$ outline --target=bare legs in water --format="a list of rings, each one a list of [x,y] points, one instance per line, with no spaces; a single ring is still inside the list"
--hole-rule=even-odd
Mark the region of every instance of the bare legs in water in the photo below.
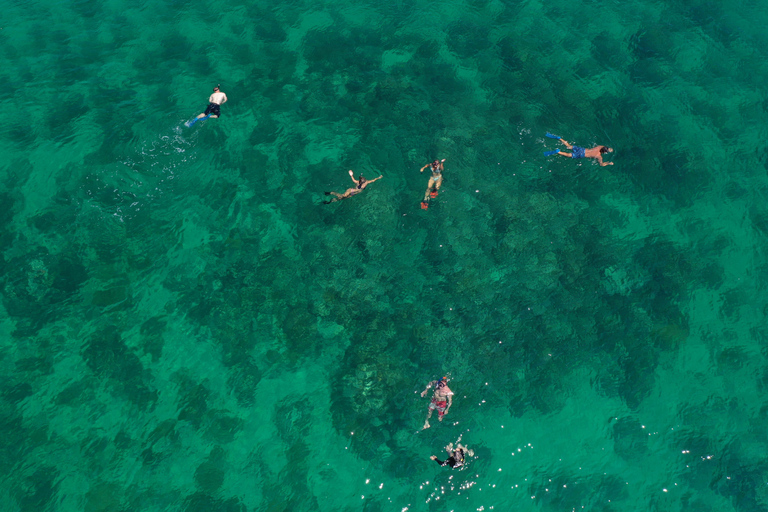
[[[325,195],[332,195],[335,197],[329,201],[323,201],[323,204],[328,204],[342,200],[362,192],[368,185],[382,178],[382,175],[372,180],[366,180],[361,173],[359,178],[355,180],[353,171],[349,170],[348,172],[352,180],[356,186],[348,189],[342,194],[335,192],[325,192]]]

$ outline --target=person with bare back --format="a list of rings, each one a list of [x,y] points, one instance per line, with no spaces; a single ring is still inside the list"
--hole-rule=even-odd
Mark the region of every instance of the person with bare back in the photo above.
[[[575,146],[559,136],[548,133],[545,135],[550,138],[556,139],[563,143],[571,152],[556,150],[544,152],[545,157],[546,156],[558,155],[573,159],[588,158],[595,158],[601,166],[615,165],[613,162],[603,162],[603,155],[613,152],[613,148],[603,145],[599,145],[592,148],[586,148]]]
[[[366,180],[361,173],[358,179],[355,179],[353,171],[349,170],[350,177],[356,186],[348,189],[342,194],[335,192],[325,192],[325,195],[332,195],[335,197],[329,201],[323,201],[323,204],[328,204],[348,198],[358,194],[370,184],[382,178],[383,174],[372,180]]]
[[[447,377],[442,377],[441,379],[432,381],[427,385],[425,390],[421,394],[422,397],[426,396],[430,389],[435,389],[428,410],[428,414],[422,429],[430,428],[429,420],[436,408],[438,412],[438,420],[442,421],[445,414],[447,414],[452,404],[453,391],[447,386]]]

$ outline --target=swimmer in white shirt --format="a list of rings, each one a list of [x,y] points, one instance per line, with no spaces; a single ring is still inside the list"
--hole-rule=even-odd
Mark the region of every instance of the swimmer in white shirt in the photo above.
[[[209,104],[204,113],[197,116],[198,119],[202,118],[209,115],[213,118],[217,118],[221,116],[220,108],[222,104],[226,102],[228,98],[224,92],[220,91],[220,87],[218,84],[213,90],[214,92],[210,95],[209,100]]]

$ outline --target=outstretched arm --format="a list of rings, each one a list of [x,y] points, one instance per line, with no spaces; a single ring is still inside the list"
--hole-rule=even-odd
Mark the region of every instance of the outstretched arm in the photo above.
[[[359,181],[355,179],[354,176],[353,170],[349,170],[348,172],[350,177],[354,183],[355,181],[356,185],[358,182]]]
[[[420,172],[422,172],[431,164],[427,163],[429,164],[424,165],[420,170]]]
[[[382,178],[383,176],[384,175],[380,175],[380,176],[374,179],[370,180],[367,181],[368,184],[372,183]]]
[[[613,165],[613,162],[603,162],[602,155],[598,154],[597,159],[600,165],[602,166]]]
[[[435,385],[437,381],[432,381],[428,383],[425,389],[421,394],[422,397]]]

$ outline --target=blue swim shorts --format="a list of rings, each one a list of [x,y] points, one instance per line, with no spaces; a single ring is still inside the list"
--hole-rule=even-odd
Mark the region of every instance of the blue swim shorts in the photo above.
[[[579,158],[584,158],[585,156],[585,149],[581,147],[573,146],[572,149],[572,158],[576,159]]]

